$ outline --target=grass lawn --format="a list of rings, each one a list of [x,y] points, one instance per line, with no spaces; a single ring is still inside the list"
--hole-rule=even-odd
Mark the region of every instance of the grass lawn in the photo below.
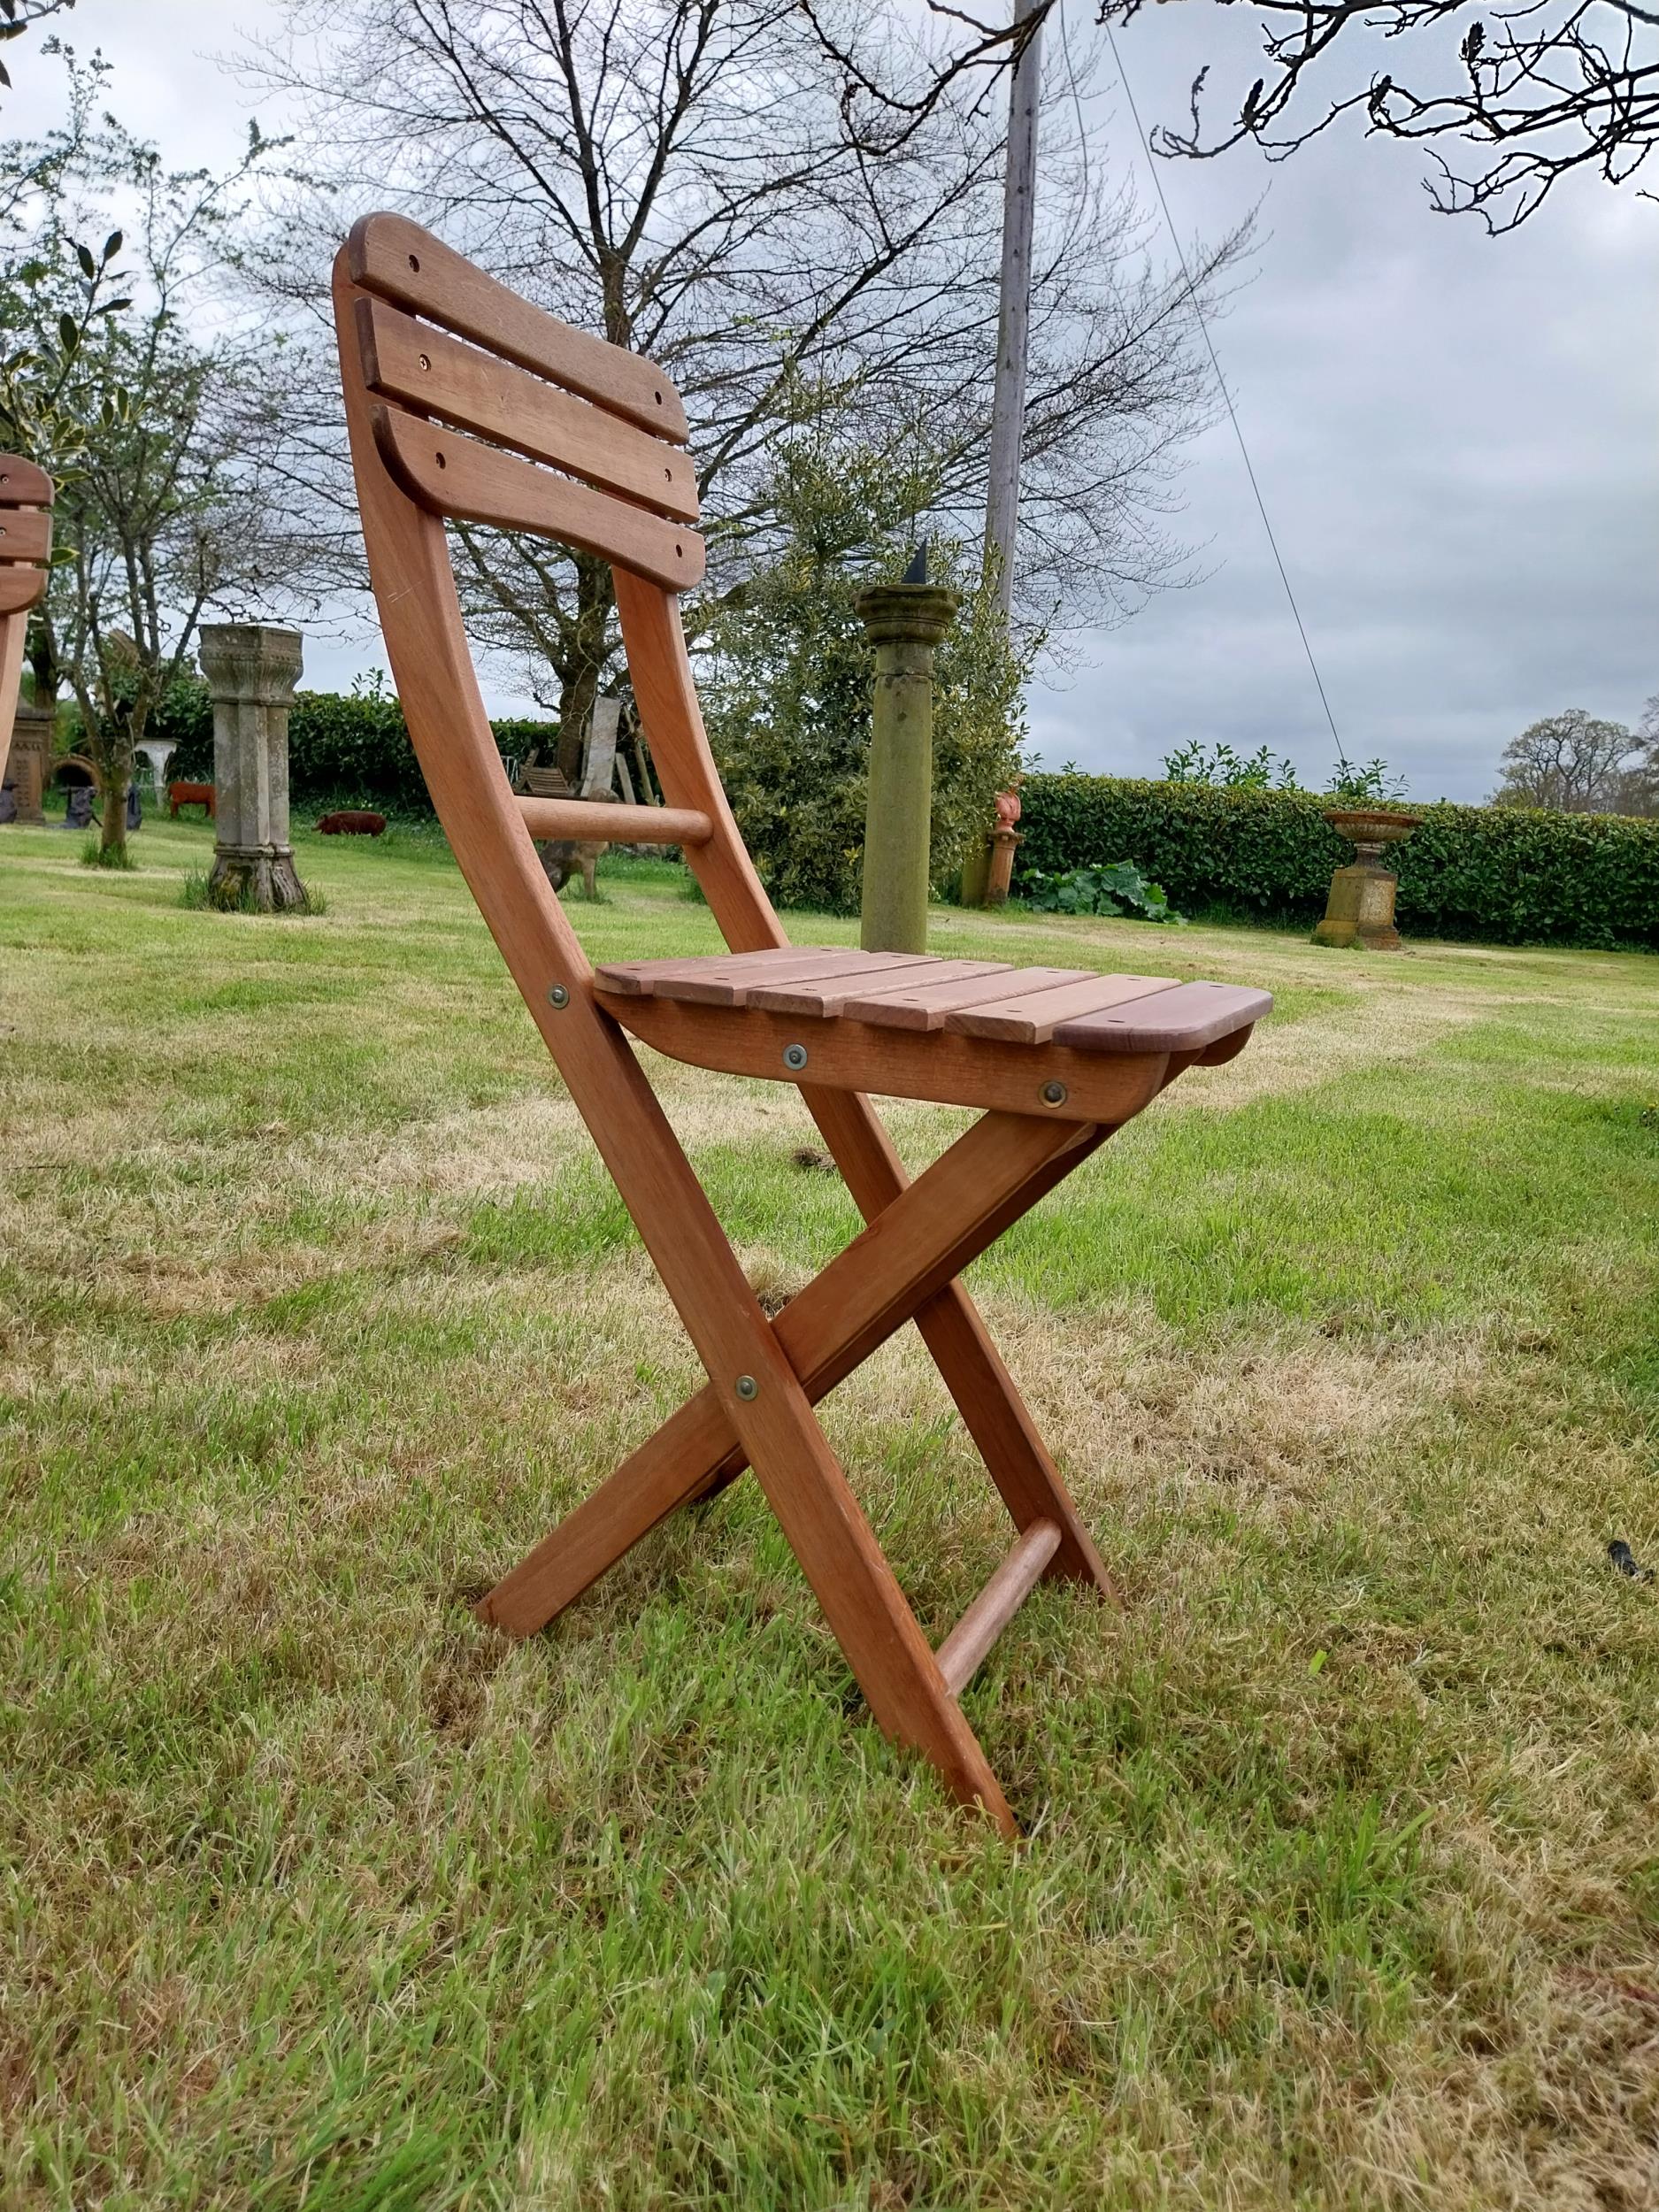
[[[671,1522],[545,1636],[517,1647],[474,1623],[468,1604],[695,1385],[688,1348],[442,848],[300,842],[326,914],[283,922],[187,910],[179,891],[211,833],[150,824],[132,876],[88,872],[61,831],[0,833],[0,2202],[9,2208],[869,2208],[1524,2207],[1625,2212],[1659,2202],[1659,1589],[1612,1571],[1609,1538],[1659,1563],[1659,959],[1421,945],[1399,960],[1329,953],[1267,933],[939,913],[937,950],[1264,982],[1279,1007],[1239,1061],[1187,1076],[978,1266],[972,1280],[1131,1604],[1122,1617],[1059,1587],[1036,1593],[964,1701],[1028,1834],[1009,1849],[880,1740],[752,1481]],[[828,1402],[826,1423],[930,1634],[951,1623],[1009,1540],[995,1497],[909,1330]],[[757,1285],[797,1287],[854,1230],[840,1185],[791,1156],[815,1135],[792,1092],[657,1064],[672,1112]],[[713,924],[664,865],[622,865],[570,910],[596,957],[715,949]],[[908,1157],[927,1158],[967,1118],[907,1104],[891,1115]]]

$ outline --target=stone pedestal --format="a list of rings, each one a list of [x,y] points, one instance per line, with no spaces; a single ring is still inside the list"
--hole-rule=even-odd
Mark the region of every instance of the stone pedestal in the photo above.
[[[1394,921],[1397,877],[1384,863],[1385,847],[1405,841],[1416,826],[1416,817],[1387,810],[1331,810],[1324,818],[1356,845],[1356,861],[1333,872],[1325,915],[1312,933],[1312,941],[1325,945],[1376,950],[1400,950],[1402,941]]]
[[[43,826],[42,796],[50,771],[55,718],[51,710],[21,701],[17,707],[10,750],[5,765],[5,780],[12,785],[17,809],[16,819],[19,823]]]
[[[306,899],[289,843],[288,725],[294,688],[302,667],[302,636],[295,630],[253,624],[204,626],[200,634],[199,655],[213,704],[217,841],[207,896],[213,907],[270,911],[304,906]]]
[[[866,950],[926,952],[931,826],[933,652],[954,622],[960,595],[944,587],[902,583],[875,587],[861,595],[856,605],[877,654],[863,874],[861,945]]]
[[[146,738],[135,749],[143,757],[150,769],[152,791],[158,805],[166,802],[166,769],[176,747],[176,741]]]

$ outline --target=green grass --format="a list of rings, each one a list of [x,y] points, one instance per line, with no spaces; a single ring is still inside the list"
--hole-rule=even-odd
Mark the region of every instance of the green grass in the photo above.
[[[1027,1834],[1006,1848],[879,1739],[753,1484],[675,1518],[545,1636],[515,1647],[474,1623],[469,1603],[696,1384],[687,1348],[440,841],[401,826],[378,845],[300,838],[300,870],[327,910],[279,922],[182,906],[211,831],[147,823],[129,875],[85,872],[61,831],[0,835],[0,2203],[8,2208],[1648,2208],[1659,2201],[1659,1589],[1611,1571],[1609,1537],[1659,1562],[1659,964],[1644,957],[1414,945],[1400,960],[1324,953],[1283,934],[940,912],[936,950],[1264,981],[1279,1008],[1240,1060],[1185,1079],[979,1264],[972,1284],[1131,1601],[1124,1615],[1042,1588],[965,1699]],[[992,1491],[909,1332],[828,1402],[826,1421],[930,1635],[948,1628],[1008,1540]],[[838,1181],[792,1160],[814,1136],[792,1092],[653,1063],[667,1103],[757,1286],[796,1287],[854,1227]],[[665,864],[615,864],[567,908],[596,957],[715,949],[713,923]],[[906,1104],[890,1116],[907,1157],[925,1160],[966,1118]],[[847,923],[800,919],[796,935],[850,942]]]

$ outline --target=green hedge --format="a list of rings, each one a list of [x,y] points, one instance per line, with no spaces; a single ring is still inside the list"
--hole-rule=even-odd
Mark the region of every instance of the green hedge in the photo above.
[[[401,815],[431,815],[431,805],[396,695],[383,687],[368,686],[346,695],[302,691],[296,694],[289,721],[288,748],[290,802],[296,810],[359,805]],[[150,733],[177,744],[168,772],[171,780],[211,780],[213,773],[212,714],[206,685],[193,680],[175,683],[151,719]],[[508,719],[492,725],[503,757],[521,757],[537,747],[545,751],[557,744],[557,723]]]
[[[1123,859],[1135,862],[1183,911],[1310,926],[1323,913],[1331,872],[1354,852],[1321,818],[1325,801],[1308,795],[1069,774],[1033,774],[1022,782],[1020,870],[1048,873]],[[1397,852],[1401,926],[1419,934],[1495,942],[1659,949],[1659,820],[1440,803],[1416,810],[1420,827]]]

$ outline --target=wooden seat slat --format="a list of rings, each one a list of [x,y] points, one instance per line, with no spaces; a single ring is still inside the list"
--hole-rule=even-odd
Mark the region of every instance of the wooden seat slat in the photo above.
[[[1009,995],[1008,971],[1001,975],[919,985],[915,989],[856,998],[842,1008],[843,1018],[883,1027],[930,1031],[942,1029],[949,1016],[958,1009]],[[1092,972],[1049,968],[1033,968],[1012,972],[1032,990],[1088,979]]]
[[[348,239],[346,259],[351,280],[364,289],[432,320],[674,442],[684,444],[689,431],[680,395],[656,363],[572,328],[524,300],[408,219],[387,211],[361,218]]]
[[[382,396],[514,447],[522,452],[680,520],[695,521],[699,505],[691,465],[687,454],[587,400],[553,386],[496,355],[487,354],[378,300],[357,302],[365,380]]]
[[[548,536],[581,549],[666,588],[680,592],[701,581],[704,570],[703,541],[697,533],[664,520],[641,508],[451,429],[414,417],[383,401],[373,404],[373,434],[387,468],[407,495],[429,513]]]
[[[604,964],[594,972],[597,989],[617,995],[653,996],[658,981],[704,971],[738,976],[751,964],[758,970],[763,964],[796,959],[812,948],[783,945],[746,954],[680,957],[651,961]]]
[[[49,509],[33,506],[0,509],[0,561],[10,563],[43,563],[49,558],[51,546],[51,514]]]
[[[841,1016],[849,1001],[862,995],[879,995],[884,980],[864,970],[853,974],[788,982],[768,982],[748,991],[747,1004],[762,1010],[827,1019]],[[926,963],[929,972],[942,980],[952,979],[964,982],[985,975],[1010,975],[1006,964],[938,960]],[[915,975],[913,967],[894,969],[887,979],[895,990],[906,987],[905,979]]]
[[[657,997],[709,1006],[741,1008],[749,1003],[749,994],[764,983],[774,984],[849,976],[862,979],[894,969],[926,964],[915,956],[887,953],[877,954],[843,949],[805,953],[794,959],[785,958],[768,963],[764,971],[739,970],[723,976],[700,971],[657,981]]]
[[[1248,1027],[1271,1010],[1271,995],[1250,987],[1200,982],[1182,985],[1148,1001],[1085,1015],[1059,1025],[1053,1041],[1079,1050],[1137,1053],[1194,1051]]]
[[[1029,1044],[1045,1042],[1063,1020],[1177,988],[1177,979],[1129,975],[1097,975],[1086,981],[1032,989],[1018,987],[1006,997],[962,1008],[946,1017],[945,1026],[957,1033]]]

